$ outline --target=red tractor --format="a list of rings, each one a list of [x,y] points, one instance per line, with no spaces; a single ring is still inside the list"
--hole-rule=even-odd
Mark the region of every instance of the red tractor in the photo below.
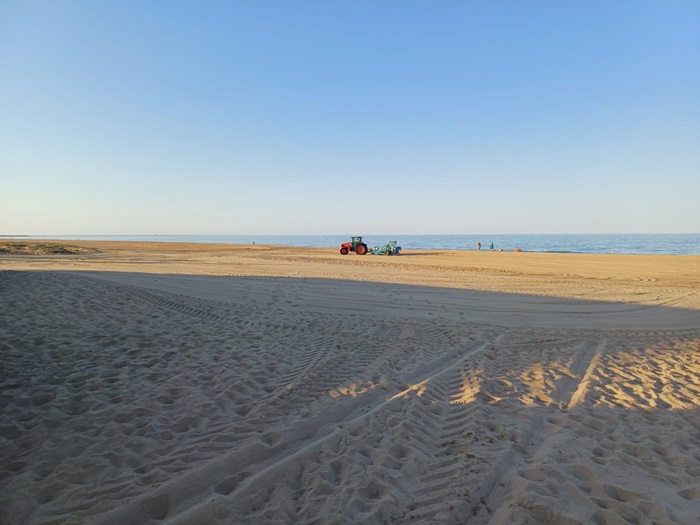
[[[346,242],[341,244],[340,251],[341,255],[345,255],[352,251],[359,255],[365,255],[368,251],[368,247],[362,240],[362,236],[353,236],[351,242]]]

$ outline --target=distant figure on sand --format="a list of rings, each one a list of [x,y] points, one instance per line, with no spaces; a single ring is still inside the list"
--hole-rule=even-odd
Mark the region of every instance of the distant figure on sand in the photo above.
[[[477,249],[480,250],[481,248],[481,244],[479,241],[477,244]]]
[[[490,245],[490,250],[493,251],[494,251],[494,245],[492,241]]]
[[[515,252],[521,252],[522,250],[518,247],[516,245],[515,250]]]

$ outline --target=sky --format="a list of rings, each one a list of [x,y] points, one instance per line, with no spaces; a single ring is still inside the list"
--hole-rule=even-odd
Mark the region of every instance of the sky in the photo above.
[[[623,0],[549,1],[320,0],[174,1],[0,0],[0,234],[55,235],[167,234],[206,235],[265,234],[692,233],[700,232],[700,1]]]

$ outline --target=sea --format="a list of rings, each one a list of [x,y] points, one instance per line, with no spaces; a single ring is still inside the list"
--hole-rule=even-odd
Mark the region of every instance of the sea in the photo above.
[[[700,233],[694,234],[512,234],[414,235],[376,234],[362,236],[367,246],[382,246],[389,241],[396,241],[403,250],[476,250],[479,242],[483,251],[493,250],[512,251],[517,247],[528,252],[607,254],[643,254],[700,255]],[[338,247],[343,242],[350,241],[350,235],[73,235],[65,235],[0,236],[4,238],[26,239],[95,240],[122,241],[210,243],[223,244],[251,244],[325,248]]]

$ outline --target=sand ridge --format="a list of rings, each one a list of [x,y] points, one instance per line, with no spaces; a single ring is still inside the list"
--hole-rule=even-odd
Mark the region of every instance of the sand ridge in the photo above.
[[[346,258],[327,251],[250,247],[231,255],[228,247],[102,247],[98,255],[0,259],[0,350],[3,370],[0,386],[0,523],[25,523],[696,523],[700,510],[700,412],[700,312],[697,301],[697,259],[625,258],[594,259],[533,254],[439,254],[400,258]]]

